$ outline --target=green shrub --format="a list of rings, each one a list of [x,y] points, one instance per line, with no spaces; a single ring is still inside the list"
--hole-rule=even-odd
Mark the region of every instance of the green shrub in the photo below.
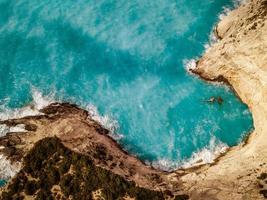
[[[175,200],[188,200],[189,198],[189,196],[184,194],[185,195],[177,195],[175,198]]]
[[[36,191],[37,187],[36,186],[36,182],[34,181],[29,181],[27,182],[26,182],[25,187],[24,191],[25,189],[25,194],[29,195],[33,195]]]
[[[170,191],[165,193],[137,187],[134,182],[129,182],[122,177],[102,168],[95,166],[92,160],[88,157],[71,151],[62,145],[59,139],[55,138],[47,138],[38,142],[30,152],[26,155],[23,168],[8,187],[8,192],[2,194],[2,199],[13,199],[19,192],[24,191],[28,195],[32,195],[36,193],[36,199],[45,200],[53,199],[53,194],[51,194],[51,188],[55,185],[59,185],[63,194],[68,199],[71,195],[74,199],[83,200],[92,200],[92,192],[101,189],[106,200],[112,200],[121,199],[127,194],[137,199],[135,200],[163,200],[165,195],[172,196]],[[106,157],[106,149],[100,146],[97,151],[100,152],[102,158]],[[25,173],[40,180],[37,181],[29,181],[25,175]],[[177,196],[174,200],[184,200],[189,199],[187,195],[183,196]],[[73,169],[71,174],[67,173],[72,165]]]

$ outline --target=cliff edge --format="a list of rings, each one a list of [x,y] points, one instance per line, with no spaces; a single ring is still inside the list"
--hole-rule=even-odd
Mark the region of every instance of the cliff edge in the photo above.
[[[196,67],[190,70],[208,81],[220,81],[225,82],[230,85],[243,102],[247,104],[253,115],[254,125],[255,130],[249,137],[246,143],[230,149],[228,153],[220,158],[215,165],[203,167],[193,173],[187,175],[182,178],[188,190],[191,191],[193,196],[209,195],[211,199],[262,199],[266,195],[266,184],[261,180],[262,176],[267,170],[267,126],[266,122],[267,114],[267,19],[267,0],[251,0],[241,5],[238,9],[234,10],[224,17],[220,23],[216,27],[215,32],[219,39],[217,43],[213,45],[197,63]]]
[[[109,131],[90,118],[89,112],[67,103],[54,103],[40,110],[40,115],[2,121],[0,123],[10,127],[24,126],[25,131],[19,132],[9,132],[5,136],[0,138],[0,154],[4,156],[15,166],[20,166],[20,170],[16,176],[9,182],[0,195],[0,199],[40,199],[54,199],[57,195],[59,199],[92,199],[94,193],[101,190],[106,199],[123,199],[127,197],[138,200],[147,199],[168,199],[185,200],[189,198],[181,189],[182,185],[178,178],[179,174],[170,174],[166,172],[156,170],[142,162],[122,149],[109,135]],[[64,182],[67,175],[71,177],[72,182],[76,184],[75,188],[64,185]],[[28,191],[27,187],[32,187],[35,189]],[[87,174],[93,169],[94,173]],[[81,184],[80,191],[77,184]],[[57,188],[57,193],[52,189]],[[83,170],[79,168],[86,168]],[[70,171],[74,173],[67,173]]]
[[[61,199],[106,199],[116,197],[123,199],[176,199],[209,200],[250,200],[267,198],[267,62],[267,0],[250,0],[226,15],[214,30],[218,38],[218,42],[212,46],[198,62],[195,68],[189,70],[208,81],[220,81],[230,85],[243,102],[247,104],[253,116],[255,130],[250,135],[247,141],[229,150],[226,154],[217,159],[215,163],[169,172],[160,171],[146,165],[136,158],[123,150],[112,138],[108,136],[109,132],[91,119],[87,112],[73,105],[54,103],[41,110],[41,115],[7,120],[0,123],[10,127],[23,126],[26,131],[16,133],[12,132],[0,138],[0,153],[15,166],[20,166],[20,171],[7,185],[2,192],[1,197],[8,199],[21,195],[26,195],[28,199],[46,199],[46,195],[59,195]],[[82,176],[81,169],[87,166],[95,173]],[[107,178],[107,183],[112,182],[112,190],[106,186],[102,174]],[[96,174],[98,185],[88,184]],[[87,186],[92,189],[88,198],[84,195],[87,190]],[[68,187],[68,181],[73,181],[74,188]],[[98,198],[100,189],[105,194]],[[46,190],[42,190],[41,184],[45,184]],[[49,184],[44,182],[47,178],[46,173],[49,179]],[[84,183],[79,189],[78,182]],[[82,189],[80,194],[75,190]],[[52,170],[55,174],[48,174]],[[66,165],[61,163],[66,161]],[[68,169],[63,168],[68,165]],[[143,196],[138,196],[140,192]],[[40,171],[39,175],[36,170]]]

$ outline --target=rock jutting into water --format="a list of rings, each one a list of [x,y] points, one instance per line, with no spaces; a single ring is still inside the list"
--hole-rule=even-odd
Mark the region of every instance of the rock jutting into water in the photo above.
[[[208,81],[226,81],[235,91],[242,101],[248,105],[253,115],[255,129],[245,144],[230,148],[225,154],[220,156],[214,163],[168,172],[158,170],[146,165],[135,157],[122,150],[120,146],[113,139],[108,136],[108,131],[89,117],[87,112],[73,105],[54,103],[42,109],[40,115],[2,121],[1,124],[11,127],[23,124],[26,130],[19,133],[9,133],[4,137],[0,139],[1,146],[0,153],[10,160],[11,164],[22,163],[21,170],[7,185],[2,191],[2,198],[8,197],[15,195],[27,195],[35,198],[34,194],[47,195],[59,193],[65,196],[77,195],[77,179],[84,181],[87,177],[91,178],[89,174],[82,175],[77,168],[84,166],[84,162],[88,162],[90,167],[100,176],[96,181],[101,188],[99,192],[92,188],[90,197],[103,196],[107,199],[114,194],[103,185],[102,175],[118,182],[111,187],[124,187],[115,196],[124,197],[128,196],[138,199],[136,190],[151,199],[162,198],[204,200],[210,199],[219,200],[241,200],[245,199],[252,200],[262,199],[267,196],[266,185],[267,161],[267,127],[266,123],[267,117],[267,34],[267,0],[250,0],[223,18],[215,29],[220,40],[210,48],[200,60],[192,71]],[[51,162],[49,166],[67,168],[72,180],[64,173],[62,177],[54,170],[50,170],[54,175],[49,174],[47,162],[42,156],[49,156]],[[34,176],[42,182],[48,175],[49,181],[45,190],[40,191],[39,186],[25,178],[26,175]],[[68,152],[72,160],[68,163],[65,154],[60,152]],[[40,177],[34,170],[36,166],[43,173]],[[35,160],[31,160],[31,155],[38,155],[43,154]],[[73,188],[66,187],[69,180],[73,182]],[[61,166],[60,158],[67,162]],[[14,191],[24,192],[14,195]],[[53,150],[58,147],[59,152]],[[84,184],[91,187],[86,181]],[[45,152],[45,148],[51,151]],[[73,164],[73,168],[68,165]],[[23,185],[23,181],[28,184]]]
[[[77,4],[69,0],[64,1],[56,0],[45,0],[41,3],[30,0],[22,0],[14,2],[9,0],[2,0],[0,4],[0,119],[19,118],[15,116],[7,117],[6,113],[26,107],[24,112],[33,111],[38,114],[39,108],[49,104],[51,100],[74,103],[80,107],[89,111],[93,119],[112,132],[108,133],[128,152],[135,155],[144,162],[167,171],[174,170],[187,164],[197,151],[202,158],[215,153],[209,144],[215,138],[215,146],[233,146],[239,144],[241,139],[253,128],[252,118],[247,106],[240,101],[229,88],[218,84],[210,84],[187,73],[184,66],[189,64],[191,59],[201,56],[208,43],[213,40],[210,36],[213,26],[219,19],[219,15],[224,11],[224,7],[233,8],[233,0],[208,1],[198,0],[191,1],[179,0],[120,0],[100,0],[96,1],[80,0]],[[201,102],[218,95],[224,99],[224,104],[215,103],[211,104]],[[26,106],[32,102],[33,106]]]
[[[25,199],[33,197],[37,199],[81,199],[79,200],[102,199],[112,200],[119,199],[133,199],[142,200],[146,199],[161,200],[167,199],[184,200],[188,199],[188,195],[183,194],[174,196],[171,191],[155,191],[139,187],[132,181],[130,181],[110,171],[95,165],[93,160],[88,156],[72,151],[64,146],[58,138],[54,137],[40,140],[34,146],[27,154],[24,159],[24,166],[8,186],[6,191],[1,194],[2,200],[19,199]],[[107,154],[104,145],[100,150],[95,152],[98,153],[98,157],[106,158]]]
[[[267,72],[266,68],[267,62],[267,0],[250,0],[240,5],[239,8],[231,12],[226,16],[222,20],[215,29],[219,39],[219,41],[210,48],[198,62],[196,67],[192,71],[208,81],[221,81],[225,82],[231,86],[242,101],[247,104],[253,115],[255,129],[251,134],[245,144],[234,147],[229,150],[225,156],[222,156],[216,164],[210,167],[205,167],[191,174],[186,175],[182,178],[188,190],[197,195],[204,195],[210,196],[215,199],[263,199],[266,193],[265,188],[259,186],[258,176],[267,171],[267,140],[266,136],[267,128],[266,124],[267,112],[267,90],[266,86],[267,82]]]
[[[180,196],[185,197],[183,192],[179,189],[181,184],[177,177],[170,178],[167,173],[156,170],[149,166],[147,166],[135,157],[122,150],[120,146],[108,135],[109,131],[90,118],[88,112],[70,104],[64,103],[62,104],[54,103],[40,110],[41,115],[24,117],[19,119],[12,119],[0,122],[0,123],[11,127],[24,124],[26,132],[14,133],[9,133],[0,139],[1,148],[0,153],[6,156],[14,164],[18,162],[22,163],[25,155],[29,158],[34,154],[40,154],[40,161],[27,161],[23,164],[22,171],[13,179],[18,182],[11,181],[7,189],[7,193],[3,193],[7,199],[15,196],[15,190],[10,188],[17,187],[13,184],[26,184],[26,182],[22,183],[16,183],[24,180],[19,176],[24,176],[26,170],[28,174],[35,170],[40,171],[43,166],[42,154],[48,154],[53,157],[48,152],[54,150],[47,147],[47,153],[42,145],[46,142],[37,142],[48,137],[57,137],[62,144],[70,151],[76,152],[77,155],[85,155],[92,161],[92,165],[108,170],[110,175],[114,174],[118,175],[118,178],[125,182],[125,185],[134,183],[138,186],[152,190],[161,191],[165,191],[166,195],[171,197]],[[30,171],[25,169],[38,164],[38,168]],[[31,193],[31,195],[38,193],[38,188]],[[64,195],[71,194],[75,191],[71,191]],[[162,194],[159,194],[159,199],[162,199]],[[37,149],[42,148],[43,153]],[[41,177],[39,181],[43,181]],[[23,192],[23,188],[19,191]],[[34,177],[39,176],[35,174]],[[92,189],[91,192],[96,191]],[[126,191],[130,190],[129,187]]]

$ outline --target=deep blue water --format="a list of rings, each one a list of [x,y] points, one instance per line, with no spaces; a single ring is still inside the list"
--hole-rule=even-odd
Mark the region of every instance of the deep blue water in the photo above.
[[[218,17],[225,6],[232,7],[234,2],[227,0],[195,0],[191,1],[181,0],[119,0],[100,0],[96,1],[84,0],[19,0],[0,0],[0,102],[10,108],[18,108],[28,104],[33,100],[31,91],[33,87],[47,95],[53,92],[57,100],[69,101],[85,107],[89,104],[95,105],[100,113],[118,121],[119,127],[117,132],[125,136],[119,141],[124,148],[146,161],[152,162],[164,159],[178,163],[191,157],[192,153],[207,147],[212,139],[226,144],[230,146],[237,144],[252,127],[252,120],[251,115],[246,106],[226,87],[208,84],[188,74],[185,69],[184,61],[199,56],[204,52],[204,45],[208,42],[213,25],[218,21]],[[220,96],[225,100],[222,105],[203,102],[213,96]]]

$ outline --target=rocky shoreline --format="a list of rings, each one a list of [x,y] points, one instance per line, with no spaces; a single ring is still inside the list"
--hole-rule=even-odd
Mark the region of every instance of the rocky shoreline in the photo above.
[[[128,192],[141,187],[146,195],[153,195],[146,198],[155,199],[155,195],[160,199],[190,199],[201,200],[212,199],[217,200],[240,199],[262,199],[267,196],[267,126],[265,122],[267,116],[267,0],[250,0],[225,16],[215,29],[219,41],[210,48],[191,71],[206,80],[224,82],[231,86],[242,101],[247,104],[253,115],[255,130],[250,135],[246,143],[229,149],[227,153],[221,156],[212,164],[196,166],[188,169],[183,169],[172,172],[163,172],[146,165],[135,157],[126,152],[108,135],[108,131],[90,118],[88,112],[68,103],[54,103],[40,110],[40,115],[2,121],[0,123],[10,127],[23,126],[26,131],[9,133],[5,136],[0,138],[0,153],[14,165],[22,169],[8,184],[2,191],[2,199],[12,190],[14,184],[26,179],[20,177],[31,162],[25,162],[25,155],[33,154],[40,144],[44,145],[41,141],[51,138],[56,138],[54,142],[66,151],[70,151],[76,156],[84,156],[92,162],[93,168],[100,168],[108,171],[113,176],[119,176],[121,181],[127,185],[131,190],[123,190],[123,195],[132,194],[131,196],[123,199],[140,199],[135,192]],[[27,188],[22,188],[19,194],[30,199],[35,198],[39,190],[25,194]],[[62,192],[63,188],[55,184],[48,187],[58,188],[60,192],[60,199],[69,199],[71,194]],[[73,160],[71,165],[77,166],[77,162]],[[28,176],[32,176],[32,171],[27,171]],[[90,194],[90,198],[99,199]],[[133,188],[130,183],[137,184]],[[94,193],[95,188],[89,191]],[[44,160],[39,163],[45,164]],[[58,182],[62,179],[60,175]],[[54,156],[54,151],[50,156]]]
[[[207,81],[218,81],[226,83],[231,87],[242,101],[247,104],[253,115],[254,125],[255,130],[250,135],[245,143],[231,149],[214,164],[211,166],[205,166],[192,173],[183,177],[186,187],[191,191],[200,194],[211,195],[211,199],[263,199],[266,192],[266,185],[259,182],[262,173],[266,173],[267,149],[266,137],[267,128],[265,124],[266,112],[266,86],[267,80],[266,76],[267,56],[267,28],[266,24],[267,14],[267,0],[250,0],[243,4],[237,9],[229,13],[216,27],[215,31],[219,41],[211,47],[197,63],[196,67],[190,70]]]
[[[178,180],[178,174],[171,175],[166,172],[156,170],[151,167],[146,165],[135,157],[129,154],[125,151],[108,135],[109,131],[90,118],[88,112],[73,105],[66,103],[53,103],[39,111],[43,114],[36,116],[30,116],[18,119],[12,119],[0,122],[0,123],[10,127],[14,127],[18,125],[25,127],[26,132],[7,133],[6,136],[0,138],[0,143],[1,147],[0,152],[3,155],[14,164],[23,163],[25,155],[28,155],[32,148],[38,148],[38,142],[46,138],[57,137],[67,149],[80,155],[86,156],[91,160],[93,165],[109,171],[113,174],[118,175],[128,182],[133,182],[139,187],[148,189],[155,191],[167,192],[170,198],[177,198],[186,195],[181,189],[181,181]],[[5,189],[7,193],[15,182],[11,181]],[[21,164],[22,170],[26,167],[25,164]],[[17,180],[17,175],[13,180]]]

